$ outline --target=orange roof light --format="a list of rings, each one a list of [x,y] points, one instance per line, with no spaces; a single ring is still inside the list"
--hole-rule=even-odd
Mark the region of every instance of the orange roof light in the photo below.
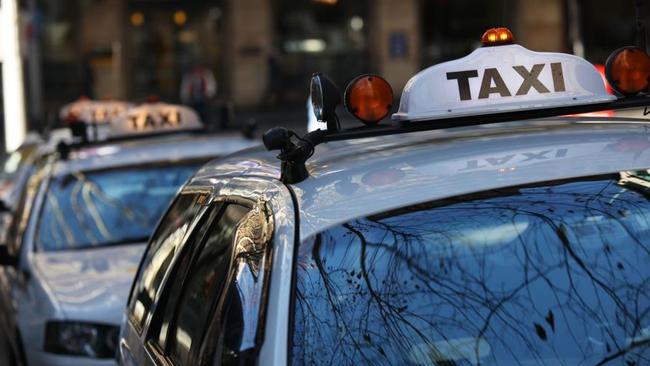
[[[158,103],[160,102],[160,98],[156,95],[148,95],[145,100],[145,103],[151,104]]]
[[[637,94],[644,91],[648,91],[650,78],[650,57],[641,49],[637,47],[623,47],[613,52],[609,57],[606,63],[605,70],[605,74],[608,81],[612,88],[621,94],[628,96]]]
[[[511,31],[507,28],[503,27],[493,28],[489,29],[485,32],[481,38],[481,46],[486,47],[504,45],[510,44],[514,43],[514,38]]]
[[[347,87],[345,93],[345,105],[347,110],[357,118],[368,125],[376,124],[390,113],[393,101],[393,91],[389,83],[381,77],[376,75],[369,74],[356,77]]]

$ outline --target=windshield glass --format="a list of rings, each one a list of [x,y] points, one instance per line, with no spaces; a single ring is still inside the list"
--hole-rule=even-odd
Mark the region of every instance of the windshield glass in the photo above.
[[[305,241],[300,246],[297,267],[292,347],[292,364],[420,365],[650,365],[650,210],[648,173],[644,171],[509,188],[408,207],[336,226]]]
[[[101,171],[79,172],[69,175],[53,178],[50,183],[41,214],[36,236],[37,248],[47,251],[85,248],[147,241],[160,217],[179,188],[201,166],[199,162],[194,161],[174,165],[146,166],[132,167]]]

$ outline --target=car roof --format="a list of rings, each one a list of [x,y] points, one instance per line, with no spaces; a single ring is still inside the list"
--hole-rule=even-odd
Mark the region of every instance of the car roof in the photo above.
[[[290,185],[296,195],[300,209],[300,237],[304,239],[329,227],[354,219],[413,204],[476,192],[531,183],[605,174],[621,171],[647,169],[650,165],[650,142],[649,125],[641,120],[625,119],[614,120],[587,118],[580,119],[567,117],[440,130],[334,142],[318,145],[313,156],[307,163],[310,177],[299,183]],[[280,162],[273,153],[256,147],[205,165],[193,178],[189,185],[204,185],[211,177],[253,177],[274,180],[280,179]]]
[[[183,160],[202,159],[224,156],[259,143],[245,138],[238,134],[207,134],[203,135],[187,133],[158,136],[119,141],[107,141],[103,143],[85,146],[71,152],[69,159],[56,161],[53,174],[60,175],[78,171],[99,170],[122,166],[129,166],[159,162],[170,162]]]

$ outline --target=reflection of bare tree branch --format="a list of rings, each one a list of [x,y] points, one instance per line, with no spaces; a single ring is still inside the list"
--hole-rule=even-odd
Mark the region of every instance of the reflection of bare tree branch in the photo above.
[[[513,361],[503,364],[542,363],[554,364],[564,359],[567,343],[578,359],[566,360],[567,364],[592,364],[599,361],[594,356],[608,354],[607,361],[625,355],[626,359],[649,360],[643,342],[630,349],[626,340],[650,332],[650,284],[647,265],[650,216],[647,198],[636,195],[610,182],[604,183],[583,195],[578,190],[557,193],[551,203],[544,199],[549,193],[543,187],[505,199],[493,195],[489,199],[472,201],[463,200],[443,206],[420,205],[418,209],[353,221],[317,236],[311,256],[317,275],[310,279],[310,288],[298,286],[296,303],[302,313],[301,320],[315,325],[303,329],[305,339],[316,336],[324,343],[333,336],[328,329],[336,329],[336,342],[331,350],[323,350],[329,363],[404,363],[418,349],[420,361],[449,366],[458,362],[502,364],[495,351]],[[469,242],[461,237],[467,232],[490,234],[483,228],[486,223],[507,223],[514,229],[515,237],[502,242],[476,236]],[[453,350],[461,339],[471,343],[471,351]],[[327,298],[327,309],[311,302],[320,296]],[[310,261],[304,261],[298,272],[310,273]],[[602,224],[590,224],[590,220],[602,220]],[[306,362],[316,362],[303,353]],[[526,223],[525,229],[518,230],[522,221]]]
[[[72,210],[75,217],[80,227],[83,231],[87,238],[89,238],[91,242],[95,242],[97,239],[93,233],[91,228],[87,225],[82,213],[84,212],[79,202],[79,193],[83,188],[83,180],[77,180],[74,184],[71,189],[70,198],[71,205],[74,209]]]
[[[321,241],[318,237],[314,245],[314,261],[327,289],[326,293],[328,298],[329,303],[331,304],[331,308],[334,312],[335,317],[341,319],[345,318],[341,314],[339,306],[337,305],[338,301],[333,298],[332,294],[336,292],[333,283],[329,281],[329,277],[325,270],[324,266],[319,255],[317,254]],[[352,338],[352,341],[355,347],[360,350],[361,346],[355,338]],[[348,333],[352,333],[345,322],[341,323]],[[371,360],[367,358],[363,352],[360,353],[368,363]]]
[[[603,358],[600,362],[599,362],[594,366],[601,366],[621,357],[628,353],[632,350],[636,348],[645,346],[650,344],[650,339],[647,339],[640,342],[633,342],[627,347],[623,348],[616,352]],[[628,363],[628,365],[635,365],[635,363]]]
[[[382,318],[387,325],[392,324],[389,329],[394,337],[396,342],[401,342],[406,335],[398,329],[401,327],[397,323],[401,323],[409,328],[420,337],[422,341],[427,341],[428,337],[402,315],[399,310],[399,305],[395,305],[383,299],[374,289],[369,277],[366,265],[367,248],[368,243],[365,237],[360,231],[356,230],[349,224],[342,225],[357,235],[361,243],[360,252],[360,264],[362,276],[373,300],[377,303]],[[430,351],[437,360],[443,358],[439,351],[432,347]]]

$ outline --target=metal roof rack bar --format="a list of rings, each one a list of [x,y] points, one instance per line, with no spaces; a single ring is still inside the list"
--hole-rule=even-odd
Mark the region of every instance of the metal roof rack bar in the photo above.
[[[595,104],[538,109],[458,117],[430,120],[414,121],[416,122],[406,121],[372,127],[364,127],[341,130],[334,133],[324,133],[322,142],[363,138],[432,130],[446,129],[457,127],[467,127],[524,120],[545,118],[610,110],[616,110],[641,107],[650,108],[650,96],[641,96],[637,97],[628,97],[609,102]]]
[[[480,115],[475,115],[413,122],[405,121],[390,124],[367,127],[362,127],[328,132],[321,130],[312,131],[301,137],[294,132],[281,127],[276,127],[269,130],[263,136],[264,144],[268,151],[281,150],[278,159],[282,161],[281,180],[288,184],[301,182],[309,176],[305,163],[313,155],[315,146],[325,142],[383,136],[460,127],[465,127],[543,118],[563,116],[609,110],[615,110],[644,107],[643,116],[650,112],[650,96],[645,95],[633,97],[627,97],[608,102],[594,104],[515,111]],[[298,140],[293,143],[292,138]]]

